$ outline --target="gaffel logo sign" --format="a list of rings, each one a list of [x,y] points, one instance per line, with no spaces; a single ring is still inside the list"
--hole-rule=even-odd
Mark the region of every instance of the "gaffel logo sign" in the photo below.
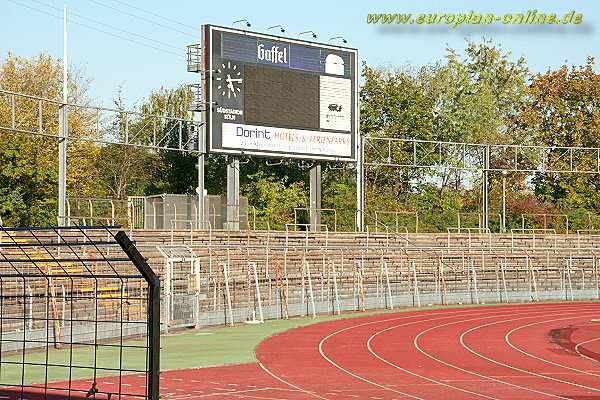
[[[257,60],[259,63],[275,65],[282,66],[289,66],[289,52],[290,46],[285,44],[274,42],[257,40]]]

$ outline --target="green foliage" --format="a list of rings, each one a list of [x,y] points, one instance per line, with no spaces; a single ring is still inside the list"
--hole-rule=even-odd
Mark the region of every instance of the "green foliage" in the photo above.
[[[488,143],[542,144],[555,147],[544,161],[547,169],[554,167],[564,168],[572,159],[561,146],[600,147],[600,75],[594,73],[594,59],[579,67],[567,67],[530,77],[525,60],[515,57],[490,41],[467,42],[464,52],[448,49],[445,57],[435,63],[418,68],[407,66],[398,69],[363,67],[362,73],[360,130],[363,135],[392,138]],[[446,168],[450,162],[457,165],[464,156],[463,152],[421,144],[416,152],[421,161],[438,163],[436,170],[404,168],[366,167],[367,223],[373,223],[375,210],[384,211],[378,221],[395,229],[396,224],[415,230],[416,220],[409,212],[420,212],[419,230],[445,231],[446,226],[457,226],[458,213],[477,213],[481,208],[480,174]],[[148,195],[160,193],[194,193],[197,183],[196,156],[172,151],[158,151],[119,145],[96,145],[88,142],[71,140],[68,153],[68,195],[87,197],[103,196],[121,199],[131,195]],[[50,138],[0,131],[0,215],[6,225],[55,224],[57,188],[57,142]],[[521,227],[521,214],[547,213],[563,214],[570,209],[570,227],[586,228],[600,225],[590,210],[600,207],[600,174],[558,174],[546,172],[533,177],[517,173],[504,176],[492,173],[490,178],[492,209],[501,209],[501,182],[506,179],[508,227]],[[294,221],[294,207],[308,207],[308,169],[291,160],[285,160],[275,167],[257,158],[239,166],[242,192],[256,208],[258,221],[269,221],[274,229]],[[124,136],[126,122],[131,132],[142,132],[155,123],[145,114],[156,114],[168,117],[187,117],[190,98],[185,88],[169,89],[161,88],[150,93],[136,109],[141,114],[125,122],[125,114],[117,111],[110,123],[96,132],[94,116],[84,109],[70,110],[69,136],[107,139]],[[26,59],[9,55],[0,67],[0,88],[52,98],[60,98],[62,72],[59,62],[46,55]],[[356,212],[355,171],[326,163],[323,169],[323,208],[336,208],[338,230],[354,230]],[[367,160],[390,161],[400,165],[412,163],[412,144],[390,146],[388,159],[388,144],[371,142],[365,149]],[[227,157],[208,154],[205,158],[206,186],[210,194],[225,194]],[[87,80],[75,69],[69,77],[70,102],[87,103]],[[37,102],[19,104],[19,125],[25,129],[37,130]],[[167,145],[177,144],[179,127],[167,120],[159,126],[157,133]],[[47,107],[43,109],[45,131],[55,133],[58,128],[57,108]],[[530,149],[519,155],[521,166],[537,167],[542,161],[540,153]],[[582,171],[595,167],[597,153],[578,154],[574,161]],[[0,125],[10,125],[10,103],[0,97]],[[492,165],[506,165],[514,154],[507,151],[492,154]],[[116,110],[126,110],[120,91],[115,100]],[[460,225],[477,226],[476,217],[464,217]],[[324,212],[322,221],[333,226],[333,218]],[[497,214],[489,217],[494,227],[499,226]],[[482,155],[468,150],[466,156],[475,159]],[[529,223],[538,227],[544,222],[533,218]],[[141,133],[135,138],[149,141],[151,137]],[[183,129],[183,140],[187,142],[191,133]],[[306,213],[301,213],[302,222],[308,222]],[[562,222],[551,222],[562,229]]]
[[[5,225],[39,225],[56,224],[58,161],[58,147],[56,141],[46,137],[23,134],[0,130],[0,215]],[[28,59],[13,56],[9,54],[0,67],[0,87],[7,90],[52,98],[61,96],[62,84],[61,80],[62,72],[58,61],[47,55],[42,55]],[[94,159],[87,156],[95,151],[84,144],[74,144],[68,154],[68,189],[74,192],[76,187],[82,188],[79,193],[94,194],[95,170],[89,162]],[[31,131],[38,131],[38,101],[15,97],[15,119],[19,129]],[[43,102],[42,113],[44,117],[42,128],[45,132],[56,134],[58,127],[58,107]],[[70,74],[68,83],[72,94],[68,100],[86,102],[85,93],[86,82],[76,75]],[[71,136],[83,134],[86,117],[85,111],[77,110],[70,115]],[[0,100],[0,126],[11,126],[12,112],[9,97],[3,96]]]
[[[322,208],[335,208],[337,215],[337,230],[346,231],[354,231],[356,223],[356,174],[355,170],[343,168],[337,169],[329,167],[324,169],[322,180]],[[322,213],[322,223],[326,223],[329,227],[333,227],[334,222],[332,216],[327,213]]]
[[[484,143],[530,143],[530,138],[525,130],[517,130],[515,122],[528,96],[528,71],[523,57],[512,61],[511,55],[489,41],[478,43],[468,42],[462,58],[454,49],[448,49],[446,60],[417,69],[405,68],[396,70],[363,68],[364,84],[361,91],[361,127],[363,134],[382,137]],[[417,155],[421,162],[438,163],[441,155],[440,171],[405,168],[367,168],[365,173],[367,193],[367,207],[371,215],[376,210],[399,211],[418,210],[429,214],[427,219],[432,228],[438,229],[456,225],[456,211],[469,212],[477,209],[479,181],[468,173],[442,168],[448,164],[459,164],[464,152],[425,144],[418,144]],[[412,145],[391,144],[388,150],[386,141],[379,144],[370,143],[365,149],[367,159],[387,161],[402,165],[412,165],[413,150]],[[453,212],[446,211],[443,201],[451,199]],[[480,158],[480,153],[470,154],[467,149],[467,157]],[[493,159],[494,163],[502,163],[503,159]],[[407,221],[406,225],[414,226],[414,222]],[[385,159],[389,152],[391,160]],[[517,179],[525,177],[512,176]]]
[[[547,156],[546,169],[568,169],[570,163],[575,163],[574,167],[584,171],[592,171],[596,170],[597,156],[596,151],[578,152],[574,161],[568,151],[560,146],[600,147],[600,75],[594,72],[594,59],[590,57],[584,66],[568,68],[566,65],[557,70],[538,75],[533,80],[531,86],[531,99],[521,115],[521,122],[524,129],[531,131],[537,142],[549,146],[557,146]],[[536,195],[542,200],[564,209],[580,207],[586,209],[594,209],[600,207],[600,176],[596,174],[560,174],[550,172],[537,174],[534,181]]]
[[[243,195],[247,196],[249,203],[256,206],[257,220],[261,222],[268,221],[271,225],[271,229],[285,229],[285,224],[294,222],[293,208],[305,208],[308,204],[308,197],[302,182],[288,183],[288,178],[279,179],[274,176],[266,174],[262,172],[258,172],[250,177],[252,183],[245,184],[241,189]]]

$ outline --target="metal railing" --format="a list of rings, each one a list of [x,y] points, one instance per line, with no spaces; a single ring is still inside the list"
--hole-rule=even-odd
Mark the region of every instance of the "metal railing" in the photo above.
[[[333,231],[337,231],[337,213],[336,209],[332,208],[294,208],[294,224],[299,224],[298,219],[298,212],[307,212],[310,220],[310,215],[313,213],[318,213],[320,216],[324,212],[329,213],[333,213],[334,220]],[[314,225],[321,225],[319,224],[311,224]]]
[[[548,218],[556,218],[560,220],[564,218],[565,224],[565,233],[569,235],[569,216],[566,214],[541,213],[540,213],[522,213],[521,216],[521,228],[526,230],[526,219],[529,217],[537,218],[540,217],[543,219],[543,225],[541,229],[548,229]],[[538,227],[533,227],[536,228]]]
[[[415,221],[415,233],[419,233],[419,213],[415,211],[416,212],[410,211],[384,211],[376,210],[374,212],[375,226],[377,229],[378,223],[381,220],[380,215],[391,215],[395,218],[395,223],[396,233],[400,232],[399,220],[401,216],[407,216],[414,217]],[[405,226],[401,226],[407,230],[409,229]]]

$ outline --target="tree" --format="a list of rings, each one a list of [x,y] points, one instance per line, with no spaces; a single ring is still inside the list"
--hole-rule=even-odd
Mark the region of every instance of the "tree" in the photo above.
[[[302,182],[288,183],[288,178],[278,179],[262,172],[258,172],[252,176],[252,183],[242,186],[242,194],[247,196],[249,203],[256,207],[257,218],[258,222],[268,221],[271,225],[271,229],[283,229],[286,223],[294,223],[293,208],[306,208],[308,203],[308,198]]]
[[[528,70],[523,57],[513,60],[511,55],[489,41],[484,40],[480,43],[468,42],[463,56],[449,48],[445,60],[417,69],[407,67],[397,70],[368,68],[365,64],[363,71],[364,83],[361,92],[361,132],[366,135],[382,137],[457,142],[496,143],[529,143],[530,139],[523,130],[516,129],[517,118],[528,95]],[[417,158],[424,163],[438,163],[438,171],[409,168],[367,168],[365,173],[368,209],[403,210],[417,205],[411,199],[437,187],[437,195],[431,197],[438,209],[442,209],[445,190],[478,192],[479,183],[476,177],[465,177],[466,173],[445,167],[458,164],[463,157],[462,150],[448,146],[437,148],[432,144],[417,144]],[[390,161],[397,164],[412,165],[413,144],[401,145],[393,142],[388,150],[386,141],[379,144],[371,143],[365,148],[366,158],[371,160]],[[464,205],[476,206],[476,202],[468,201],[472,196],[461,196]],[[481,151],[466,155],[481,162]],[[494,163],[503,162],[504,154],[494,154]],[[384,160],[390,152],[392,160]]]
[[[42,224],[56,224],[58,168],[58,147],[56,138],[17,132],[6,129],[0,131],[0,214],[5,225]],[[0,67],[0,87],[5,90],[52,99],[62,98],[62,69],[58,60],[43,54],[29,59],[18,57],[9,54]],[[68,175],[67,190],[70,195],[94,195],[96,189],[97,175],[92,167],[95,156],[95,147],[88,143],[69,141],[70,148],[68,154]],[[15,115],[19,130],[38,132],[38,108],[42,106],[42,131],[49,135],[56,135],[58,131],[58,106],[54,103],[15,96]],[[69,135],[75,138],[81,135],[90,135],[89,116],[84,109],[71,110],[69,121]],[[87,101],[86,95],[87,83],[80,71],[75,70],[69,77],[69,101],[83,103]],[[0,126],[10,127],[12,118],[11,101],[9,96],[1,96],[0,101]]]
[[[531,133],[537,142],[553,147],[547,156],[546,169],[568,169],[571,162],[575,163],[574,167],[583,170],[595,170],[597,155],[595,151],[577,153],[575,160],[571,160],[568,150],[559,147],[564,146],[600,147],[600,75],[594,72],[595,60],[590,57],[585,65],[569,67],[565,65],[557,70],[537,75],[531,83],[531,98],[520,117],[523,128]],[[562,209],[578,207],[589,209],[594,209],[600,206],[600,176],[596,174],[560,174],[549,172],[537,173],[534,179],[535,192],[540,200],[552,203]]]

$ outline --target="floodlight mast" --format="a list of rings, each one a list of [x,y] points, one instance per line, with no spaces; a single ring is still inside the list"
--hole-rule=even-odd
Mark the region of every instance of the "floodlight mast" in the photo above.
[[[68,60],[67,31],[67,9],[65,4],[63,12],[63,90],[62,103],[59,108],[59,155],[58,160],[59,164],[58,201],[58,219],[57,221],[60,226],[65,226],[66,196],[67,160],[68,117]]]

